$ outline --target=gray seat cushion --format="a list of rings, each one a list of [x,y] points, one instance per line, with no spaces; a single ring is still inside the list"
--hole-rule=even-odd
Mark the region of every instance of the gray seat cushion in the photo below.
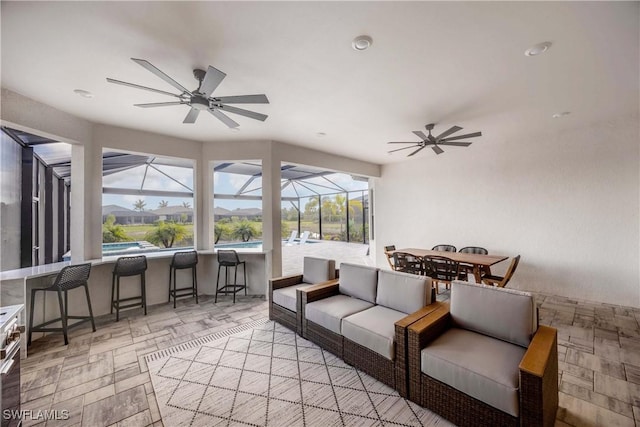
[[[342,263],[340,266],[340,272],[339,287],[340,293],[364,300],[369,302],[375,305],[378,274],[378,268],[354,264]]]
[[[474,331],[525,347],[529,346],[531,340],[537,329],[537,312],[533,296],[526,292],[489,286],[456,281],[452,283],[450,306],[451,317],[455,325],[460,328]]]
[[[395,330],[394,323],[407,316],[405,313],[378,305],[343,318],[342,323],[342,335],[346,338],[371,350],[391,360],[395,360],[395,346],[394,342]]]
[[[337,295],[306,304],[305,313],[305,318],[310,321],[340,335],[341,333],[341,322],[343,318],[350,315],[367,309],[373,306],[371,303],[355,298],[350,297],[346,295]]]
[[[314,284],[320,283],[335,279],[335,262],[336,261],[322,258],[310,257],[304,257],[303,266],[303,282]]]
[[[297,289],[304,289],[313,286],[313,284],[300,284],[274,290],[273,293],[273,303],[285,308],[293,312],[297,312]]]
[[[393,271],[379,270],[378,275],[378,282],[376,304],[381,305],[394,310],[409,314],[414,312],[431,303],[431,278],[407,273]]]
[[[516,417],[519,415],[518,393],[519,387],[519,365],[526,351],[523,347],[470,331],[456,328],[451,328],[422,350],[421,355],[421,369],[423,373],[491,406]]]

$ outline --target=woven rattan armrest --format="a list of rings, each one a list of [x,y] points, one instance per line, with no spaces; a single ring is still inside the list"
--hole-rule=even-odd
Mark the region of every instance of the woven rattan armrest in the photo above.
[[[314,285],[306,289],[298,290],[300,292],[303,305],[312,302],[329,297],[335,295],[339,295],[339,282],[338,278],[333,280]]]
[[[521,425],[554,426],[558,404],[558,364],[557,341],[557,329],[540,325],[519,365],[520,373],[520,409]]]
[[[553,348],[556,344],[557,329],[545,326],[539,326],[539,327],[530,344],[519,366],[520,370],[539,377],[543,377],[548,366],[553,352]]]
[[[415,336],[420,346],[419,351],[429,342],[444,332],[450,325],[450,321],[449,304],[445,302],[438,302],[431,305],[437,304],[436,309],[427,314],[409,326],[408,331],[409,336]]]
[[[276,278],[270,280],[270,288],[273,290],[279,289],[299,284],[303,283],[303,275],[295,275],[287,276]]]

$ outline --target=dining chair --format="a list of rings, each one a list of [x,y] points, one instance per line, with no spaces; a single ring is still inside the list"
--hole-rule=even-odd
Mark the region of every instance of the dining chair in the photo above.
[[[384,251],[387,258],[387,260],[392,270],[396,270],[396,267],[394,263],[393,254],[389,253],[396,250],[396,246],[394,245],[389,245],[384,247]]]
[[[466,253],[475,254],[488,255],[488,250],[482,247],[471,246],[467,246],[457,251],[460,253]],[[460,265],[460,272],[459,279],[466,281],[468,280],[468,275],[473,273],[474,266],[470,264],[462,263]]]
[[[456,252],[457,250],[455,246],[447,244],[440,244],[433,247],[432,250],[437,251]]]
[[[436,293],[439,293],[439,283],[441,282],[445,284],[445,288],[449,289],[452,281],[457,280],[460,272],[460,266],[459,262],[443,256],[427,256],[423,258],[424,274],[432,278],[433,282],[435,285]]]
[[[486,275],[481,278],[483,282],[488,285],[500,287],[505,287],[506,285],[511,279],[519,263],[521,256],[519,255],[512,259],[512,261],[504,277],[491,275]]]
[[[393,255],[395,270],[408,273],[422,275],[424,271],[423,266],[423,261],[411,254],[406,253],[402,252],[394,252]]]

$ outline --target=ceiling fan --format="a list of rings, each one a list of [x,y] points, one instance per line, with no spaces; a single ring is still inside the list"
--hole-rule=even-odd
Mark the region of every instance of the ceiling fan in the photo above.
[[[436,137],[432,136],[431,132],[435,125],[433,124],[427,124],[425,127],[429,135],[425,135],[423,131],[414,131],[412,132],[422,140],[419,142],[387,142],[390,144],[414,144],[414,145],[389,151],[388,153],[418,147],[418,149],[410,153],[408,156],[412,156],[428,146],[431,146],[434,152],[439,155],[445,151],[439,146],[459,146],[466,147],[472,144],[469,142],[461,142],[457,140],[481,136],[481,132],[477,132],[450,137],[448,136],[463,129],[462,127],[457,126],[453,126]]]
[[[225,77],[225,73],[211,66],[206,71],[199,69],[194,69],[193,74],[199,83],[197,89],[190,91],[150,63],[142,59],[130,58],[135,62],[154,74],[181,92],[177,94],[136,84],[108,78],[107,82],[140,89],[175,97],[177,101],[155,103],[133,104],[138,107],[145,108],[185,105],[191,108],[182,123],[194,124],[201,110],[207,111],[232,129],[240,125],[224,113],[231,113],[263,121],[269,116],[263,114],[231,106],[226,104],[269,104],[268,100],[265,94],[236,96],[212,97],[212,93],[220,84]]]

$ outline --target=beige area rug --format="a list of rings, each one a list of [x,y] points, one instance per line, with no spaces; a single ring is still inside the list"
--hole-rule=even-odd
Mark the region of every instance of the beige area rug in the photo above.
[[[164,426],[387,426],[429,426],[450,424],[431,412],[401,397],[392,389],[343,362],[338,358],[276,323],[268,320],[261,320],[147,355],[146,359]]]

